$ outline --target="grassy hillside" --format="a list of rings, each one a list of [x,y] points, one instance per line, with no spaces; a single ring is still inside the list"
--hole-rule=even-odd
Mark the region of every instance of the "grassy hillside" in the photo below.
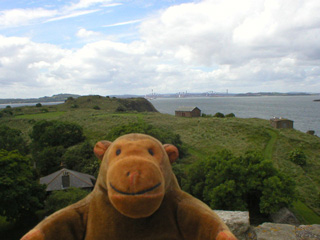
[[[312,214],[311,208],[315,213],[320,214],[320,178],[319,174],[320,166],[320,137],[312,136],[293,129],[278,130],[271,127],[269,121],[260,119],[222,118],[181,118],[170,115],[158,113],[146,99],[124,99],[108,98],[97,96],[88,96],[69,100],[60,105],[36,107],[23,107],[15,109],[9,109],[13,114],[7,113],[0,118],[0,124],[4,124],[22,131],[26,139],[30,141],[29,134],[34,123],[41,119],[76,122],[82,126],[87,139],[93,143],[106,138],[113,127],[141,120],[155,126],[170,130],[180,135],[182,140],[188,147],[190,155],[182,162],[186,164],[201,159],[222,149],[227,149],[238,155],[250,150],[261,151],[265,158],[272,159],[277,168],[294,178],[297,183],[297,190],[299,201],[294,205],[294,210],[300,214],[300,218],[306,223],[320,223],[320,217]],[[307,156],[307,164],[303,167],[295,164],[288,160],[289,152],[301,147]]]

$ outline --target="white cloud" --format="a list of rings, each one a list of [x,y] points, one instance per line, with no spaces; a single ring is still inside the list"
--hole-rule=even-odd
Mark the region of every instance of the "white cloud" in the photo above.
[[[163,10],[156,15],[142,21],[140,25],[140,38],[133,42],[124,42],[106,40],[108,36],[82,27],[77,30],[76,36],[82,40],[89,42],[82,47],[69,50],[53,45],[36,43],[26,38],[16,38],[0,37],[0,93],[2,97],[26,96],[25,91],[30,91],[29,96],[41,96],[64,92],[83,94],[94,93],[104,95],[127,93],[140,94],[150,93],[152,88],[157,92],[202,91],[224,91],[229,88],[229,92],[266,91],[320,91],[320,11],[320,2],[311,0],[245,0],[241,1],[231,0],[206,0],[200,2],[177,5]],[[76,11],[86,11],[79,8],[109,3],[109,1],[87,1],[78,3]]]
[[[51,18],[45,21],[46,22],[50,22],[57,21],[65,19],[77,17],[85,15],[94,13],[100,11],[99,9],[95,9],[91,10],[77,11],[70,12],[72,13],[67,12],[66,14],[62,14],[62,15],[57,17]]]
[[[0,11],[0,28],[3,27],[9,28],[12,27],[22,26],[35,23],[44,23],[67,19],[81,16],[94,13],[98,11],[101,11],[101,7],[113,7],[121,5],[121,3],[113,3],[113,0],[80,0],[79,2],[69,5],[65,5],[59,8],[58,6],[55,10],[50,10],[43,8],[30,8],[24,9],[20,8]],[[98,7],[94,9],[88,9],[93,6]]]
[[[100,32],[96,32],[88,30],[87,30],[84,28],[80,28],[76,34],[78,36],[76,37],[88,39],[95,38],[97,38],[103,36]]]
[[[120,26],[132,24],[138,23],[144,20],[142,19],[136,19],[138,20],[133,20],[129,21],[116,23],[103,26],[104,27],[111,27]]]
[[[75,3],[68,7],[70,10],[74,10],[88,8],[92,6],[94,6],[98,4],[102,4],[108,7],[113,6],[117,6],[120,4],[115,4],[114,5],[113,0],[80,0],[79,2]]]
[[[37,21],[44,18],[51,17],[57,14],[57,11],[53,10],[48,10],[41,8],[37,8],[35,9],[16,9],[10,10],[0,11],[0,28],[3,27],[12,27],[29,24],[29,23]]]

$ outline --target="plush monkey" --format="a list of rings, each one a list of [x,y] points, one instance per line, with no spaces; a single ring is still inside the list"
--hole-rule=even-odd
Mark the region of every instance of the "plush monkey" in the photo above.
[[[170,166],[178,157],[179,153],[175,146],[168,144],[163,145],[156,139],[147,135],[139,134],[129,134],[120,137],[112,143],[108,141],[99,141],[94,148],[94,152],[97,157],[102,160],[98,178],[94,189],[86,198],[55,213],[45,219],[21,239],[24,240],[142,240],[146,239],[155,240],[177,240],[181,239],[192,240],[233,240],[237,239],[222,221],[207,205],[181,190]]]

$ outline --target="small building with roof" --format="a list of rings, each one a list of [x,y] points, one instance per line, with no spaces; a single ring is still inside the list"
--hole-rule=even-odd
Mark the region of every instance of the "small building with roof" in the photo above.
[[[278,129],[283,128],[287,128],[292,129],[293,127],[293,125],[294,121],[284,118],[280,117],[281,118],[273,117],[275,118],[271,118],[270,121],[271,126],[273,126],[273,127]]]
[[[175,111],[175,116],[182,117],[200,117],[201,115],[201,110],[197,107],[180,107],[176,110]]]
[[[46,184],[47,186],[46,191],[49,192],[59,190],[64,190],[70,187],[72,187],[84,189],[89,190],[93,190],[96,180],[97,179],[93,176],[64,168],[60,170],[44,177],[40,178],[40,184]]]

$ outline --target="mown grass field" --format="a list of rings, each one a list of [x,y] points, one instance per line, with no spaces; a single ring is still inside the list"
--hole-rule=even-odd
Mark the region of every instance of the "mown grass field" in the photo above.
[[[93,144],[100,140],[106,139],[107,134],[115,127],[132,122],[143,121],[160,128],[167,129],[180,135],[183,142],[188,148],[189,155],[181,161],[186,165],[223,149],[228,149],[238,156],[248,151],[260,151],[266,159],[271,159],[279,170],[294,178],[297,184],[297,191],[298,201],[294,204],[293,209],[306,224],[316,223],[320,224],[320,153],[320,137],[312,136],[293,129],[284,129],[280,130],[272,128],[267,120],[258,119],[199,117],[201,118],[181,118],[166,114],[162,114],[155,112],[116,112],[115,110],[119,107],[119,103],[113,99],[108,99],[100,97],[82,98],[76,102],[47,107],[48,112],[43,113],[41,108],[31,107],[22,108],[18,111],[13,110],[13,116],[0,118],[0,123],[22,131],[26,139],[30,141],[29,135],[35,122],[42,119],[75,122],[82,126],[86,137]],[[288,160],[289,152],[301,147],[307,156],[307,165],[303,167],[295,164]],[[100,110],[93,109],[94,106],[99,106]],[[74,108],[75,103],[79,106]]]

